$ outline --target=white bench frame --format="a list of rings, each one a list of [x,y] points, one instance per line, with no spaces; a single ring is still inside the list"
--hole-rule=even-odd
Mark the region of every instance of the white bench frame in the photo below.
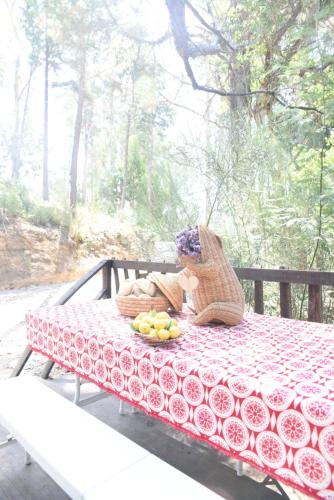
[[[27,452],[26,463],[30,463],[30,454],[62,489],[74,500],[112,500],[121,496],[126,499],[138,496],[138,488],[145,473],[150,480],[144,481],[144,495],[146,500],[156,500],[157,490],[163,484],[160,500],[179,498],[186,500],[221,500],[221,497],[152,454],[63,397],[32,376],[21,376],[0,382],[0,423],[12,433],[0,448],[16,443],[15,435]],[[76,398],[79,403],[80,389],[80,378],[76,383]],[[81,402],[86,404],[89,397]]]
[[[97,401],[111,395],[111,394],[106,391],[101,390],[101,392],[93,396],[88,397],[82,400],[80,399],[81,391],[81,380],[80,376],[75,373],[75,391],[73,399],[73,403],[81,407],[86,405]],[[244,463],[239,460],[236,464],[236,472],[238,477],[242,477],[244,474]],[[119,408],[119,415],[124,415],[128,414],[124,411],[124,401],[120,399]],[[137,412],[132,406],[132,413]]]

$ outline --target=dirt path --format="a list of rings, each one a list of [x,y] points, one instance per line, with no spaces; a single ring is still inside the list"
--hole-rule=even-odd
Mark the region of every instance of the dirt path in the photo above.
[[[25,315],[28,310],[32,310],[54,304],[74,283],[68,283],[44,286],[31,287],[27,288],[0,292],[0,379],[9,377],[26,345]],[[100,280],[97,276],[77,293],[71,302],[84,302],[91,299],[98,293],[100,286]],[[26,370],[31,373],[38,373],[46,359],[42,356],[34,353],[26,366]]]

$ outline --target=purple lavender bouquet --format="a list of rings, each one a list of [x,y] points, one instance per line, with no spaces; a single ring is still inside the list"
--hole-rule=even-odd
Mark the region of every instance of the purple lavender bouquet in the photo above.
[[[201,257],[201,247],[199,239],[199,235],[198,226],[195,226],[193,229],[190,225],[184,229],[176,235],[176,245],[179,258],[183,256],[188,256],[195,257],[196,262],[199,262]]]

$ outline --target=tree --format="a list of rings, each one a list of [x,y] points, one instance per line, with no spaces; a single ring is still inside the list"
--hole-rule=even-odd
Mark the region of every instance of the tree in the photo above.
[[[70,170],[70,204],[72,216],[76,214],[77,198],[77,178],[78,158],[82,125],[82,119],[86,95],[87,73],[87,68],[89,57],[93,57],[97,49],[101,50],[101,44],[107,42],[114,23],[110,20],[107,10],[103,1],[97,0],[86,0],[80,4],[74,4],[70,10],[65,28],[68,35],[68,48],[70,55],[68,61],[70,65],[77,75],[77,94],[78,94],[74,128],[73,143]]]
[[[75,90],[77,94],[77,99],[74,126],[72,151],[70,167],[70,205],[73,216],[75,215],[77,200],[77,175],[80,140],[87,82],[87,67],[89,63],[89,58],[94,56],[97,50],[101,50],[103,44],[107,42],[112,26],[108,13],[102,1],[98,0],[86,0],[79,3],[69,4],[65,1],[51,3],[46,0],[27,0],[25,15],[25,26],[26,32],[32,44],[32,57],[38,63],[44,62],[44,109],[43,172],[43,198],[48,200],[48,105],[49,69],[58,70],[61,63],[63,67],[68,67],[74,76],[74,81],[56,83],[55,86],[69,87]]]
[[[21,61],[19,57],[15,60],[14,85],[14,124],[11,142],[11,151],[12,167],[11,178],[14,183],[18,182],[21,174],[22,160],[22,150],[25,136],[28,107],[32,78],[36,68],[33,62],[30,62],[29,74],[27,82],[22,86],[20,75],[20,67]]]
[[[310,28],[314,23],[314,15],[321,17],[324,11],[328,15],[328,7],[311,0],[307,1],[303,11],[303,1],[278,3],[273,1],[263,4],[256,0],[227,4],[230,22],[226,23],[226,12],[216,2],[208,6],[203,16],[190,0],[165,0],[169,12],[176,49],[183,61],[185,70],[195,90],[199,90],[230,98],[232,108],[238,102],[245,102],[243,98],[257,96],[269,112],[274,101],[290,109],[300,109],[319,112],[314,106],[290,102],[285,98],[279,85],[278,86],[280,73],[275,66],[280,58],[287,66],[310,36]],[[229,75],[227,79],[232,85],[230,90],[199,84],[189,59],[204,57],[218,56],[226,68]],[[190,11],[202,31],[203,39],[212,38],[209,42],[194,41],[188,31],[186,19],[186,8]],[[259,55],[264,52],[263,72],[265,77],[259,81],[256,77],[254,56],[259,64]],[[255,38],[251,29],[255,24],[257,28]],[[205,20],[205,14],[212,18],[209,22]],[[252,83],[259,84],[256,89],[252,89]],[[214,16],[213,12],[219,12],[218,16]],[[231,34],[235,36],[236,41],[232,39]],[[224,24],[221,16],[225,15]],[[246,22],[248,28],[244,29]],[[334,59],[329,64],[334,64]]]
[[[52,4],[45,0],[26,0],[23,15],[22,22],[26,36],[31,45],[30,62],[36,70],[40,66],[44,66],[43,71],[43,85],[44,89],[43,102],[43,149],[42,172],[42,197],[44,201],[49,201],[49,170],[48,166],[49,158],[49,79],[50,69],[54,71],[59,68],[61,61],[61,56],[57,40],[60,28],[60,20],[57,16]]]

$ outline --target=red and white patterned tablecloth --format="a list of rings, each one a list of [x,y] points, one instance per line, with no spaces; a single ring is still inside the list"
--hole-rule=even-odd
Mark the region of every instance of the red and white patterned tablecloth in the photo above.
[[[189,321],[190,312],[184,311],[178,317],[184,336],[164,347],[153,347],[148,345],[131,331],[128,318],[119,315],[112,301],[106,300],[90,303],[42,308],[26,315],[29,344],[33,350],[43,353],[58,364],[67,368],[178,429],[215,446],[226,454],[249,463],[279,480],[317,498],[334,499],[334,326],[252,314],[247,314],[241,324],[235,327],[213,326],[194,326]]]

